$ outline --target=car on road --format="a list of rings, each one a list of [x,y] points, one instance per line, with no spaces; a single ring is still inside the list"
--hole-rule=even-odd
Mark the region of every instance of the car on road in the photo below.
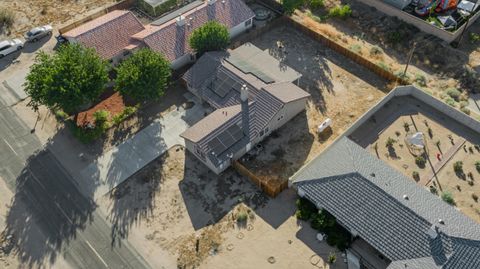
[[[44,25],[46,26],[36,27],[27,32],[24,37],[27,42],[35,42],[44,37],[52,34],[52,31],[53,29],[51,25]]]
[[[13,40],[8,40],[0,41],[0,58],[1,58],[16,51],[18,51],[22,49],[24,44],[20,39],[11,39]]]

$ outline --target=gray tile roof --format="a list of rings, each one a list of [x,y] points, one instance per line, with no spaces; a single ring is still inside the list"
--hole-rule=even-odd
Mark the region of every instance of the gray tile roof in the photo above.
[[[240,102],[240,85],[246,85],[249,90],[249,124],[250,136],[248,141],[240,140],[226,152],[215,157],[214,163],[219,163],[225,158],[227,153],[234,152],[248,142],[254,141],[275,115],[286,103],[311,96],[291,82],[299,78],[300,74],[292,69],[284,66],[280,66],[278,60],[250,44],[246,44],[232,51],[226,52],[207,52],[184,74],[183,78],[187,84],[190,91],[205,101],[215,109],[222,109],[226,107],[238,106]],[[230,126],[241,123],[241,111],[223,122],[218,122],[219,118],[214,115],[209,115],[183,133],[182,137],[198,144],[201,149],[208,155],[212,150],[209,143]],[[231,55],[237,55],[246,64],[256,62],[258,55],[264,55],[261,59],[269,59],[257,67],[266,72],[268,76],[275,80],[269,85],[251,73],[244,73],[234,65],[226,60]],[[226,89],[226,93],[223,97],[217,93],[219,89]],[[228,78],[229,83],[223,84],[221,78]],[[216,128],[204,128],[200,126],[216,126]],[[205,123],[211,120],[215,123]]]
[[[432,268],[477,268],[480,261],[480,226],[472,220],[425,189],[419,187],[412,181],[366,151],[347,137],[342,137],[316,158],[304,167],[292,177],[293,184],[309,199],[332,213],[344,226],[353,231],[392,261],[391,268],[403,268],[407,262],[411,268],[425,269]],[[439,228],[439,236],[433,241],[427,233],[433,224]],[[439,223],[439,219],[443,220],[444,224]],[[404,195],[408,195],[408,199],[404,199]]]

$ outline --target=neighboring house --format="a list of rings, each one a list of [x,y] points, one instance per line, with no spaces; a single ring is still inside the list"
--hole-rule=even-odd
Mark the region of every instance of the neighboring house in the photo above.
[[[129,55],[142,45],[139,41],[131,38],[132,35],[145,29],[141,22],[137,19],[133,13],[129,11],[116,10],[88,22],[61,35],[71,43],[79,43],[87,47],[95,49],[101,58],[108,60],[113,64],[117,64],[120,60]]]
[[[467,116],[412,86],[398,88],[390,93],[377,105],[369,111],[322,153],[302,168],[288,182],[297,190],[298,194],[314,203],[319,210],[324,209],[333,215],[339,224],[348,230],[355,239],[347,254],[349,269],[365,268],[382,269],[465,269],[480,268],[480,225],[417,184],[352,141],[348,136],[364,123],[381,107],[397,96],[410,96],[439,109],[454,120],[480,130],[480,124]]]
[[[358,0],[358,1],[370,6],[390,16],[396,17],[405,22],[413,25],[422,31],[437,37],[449,43],[458,39],[463,32],[465,27],[471,26],[480,16],[480,3],[475,0],[429,0],[425,1],[411,0]],[[445,12],[433,12],[429,15],[420,16],[416,14],[415,9],[424,6],[430,7],[432,5],[437,5],[442,6],[448,3],[455,3],[453,8]],[[467,17],[471,16],[467,26]],[[433,18],[435,20],[427,21],[427,18]]]
[[[143,10],[149,14],[151,16],[156,17],[161,15],[173,8],[177,5],[177,0],[138,0],[138,6]]]
[[[300,79],[300,74],[269,55],[268,51],[263,51],[248,43],[232,51],[226,52],[206,52],[183,77],[190,91],[201,100],[207,103],[216,110],[181,134],[185,140],[186,148],[213,171],[218,174],[230,166],[232,160],[238,159],[269,135],[273,131],[277,129],[303,110],[310,95],[293,83]]]
[[[197,1],[167,16],[168,21],[163,18],[147,26],[145,30],[135,34],[133,38],[144,43],[148,47],[165,55],[170,62],[173,69],[177,69],[195,60],[194,52],[189,45],[189,38],[191,33],[196,29],[200,27],[208,21],[215,20],[229,28],[230,36],[234,37],[252,27],[253,19],[255,15],[251,9],[241,0],[208,0],[206,1]]]

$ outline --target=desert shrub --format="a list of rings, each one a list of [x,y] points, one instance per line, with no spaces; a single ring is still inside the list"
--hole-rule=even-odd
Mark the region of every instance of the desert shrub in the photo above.
[[[461,161],[456,161],[453,165],[454,171],[458,173],[464,172],[463,171],[463,162]]]
[[[242,211],[238,213],[236,217],[237,223],[245,223],[247,221],[248,217],[248,216],[247,212],[243,211]]]
[[[336,254],[334,252],[330,252],[329,256],[328,257],[328,263],[332,264],[336,262]]]
[[[402,135],[401,134],[400,131],[395,131],[395,135],[398,136]]]
[[[377,63],[378,66],[384,70],[388,72],[391,72],[391,68],[385,63],[382,61],[381,61]]]
[[[331,17],[338,17],[344,19],[345,19],[350,16],[351,16],[352,12],[352,11],[349,5],[338,5],[340,6],[336,6],[328,11],[328,16]]]
[[[469,39],[472,44],[476,43],[480,41],[480,34],[475,33],[471,32],[469,35]]]
[[[352,51],[357,54],[362,54],[362,50],[361,52],[362,47],[358,44],[353,44],[355,45],[352,45],[348,48]]]
[[[460,110],[464,113],[468,115],[470,115],[470,113],[471,113],[469,108],[465,107],[461,107]]]
[[[390,137],[388,137],[386,143],[386,147],[392,147],[393,145],[393,144],[397,142],[396,140]]]
[[[383,54],[383,50],[379,47],[378,46],[374,46],[372,48],[371,46],[370,52],[369,50],[371,56],[375,55],[378,55]]]
[[[480,161],[476,161],[475,164],[476,169],[480,174]]]
[[[316,10],[314,9],[318,9],[324,7],[324,0],[310,0],[309,2],[309,6],[310,8]]]
[[[447,95],[454,99],[456,101],[458,101],[461,94],[462,93],[458,90],[454,88],[451,88],[446,91]]]
[[[431,193],[436,195],[438,192],[436,187],[432,185],[429,187],[429,189]]]
[[[402,72],[404,71],[398,71],[394,73],[394,75],[406,81],[410,81],[410,75],[407,73]]]
[[[433,136],[433,132],[431,128],[429,126],[427,131],[430,138],[434,137]]]
[[[415,82],[419,85],[423,87],[425,87],[427,85],[427,81],[426,77],[422,74],[416,74],[415,77]]]
[[[415,163],[420,167],[421,167],[425,166],[426,162],[425,158],[423,156],[419,156],[415,158]]]
[[[101,125],[106,123],[107,121],[108,123],[109,113],[109,112],[105,110],[99,110],[95,112],[94,111],[93,116],[95,121],[95,125]]]
[[[307,199],[305,198],[300,198],[296,200],[297,211],[296,212],[296,217],[301,220],[305,220],[306,221],[311,219],[312,215],[317,214],[318,210],[314,204]]]
[[[419,173],[417,171],[413,171],[412,173],[412,177],[416,180],[420,179],[419,178]]]
[[[4,8],[1,8],[0,11],[0,31],[5,28],[9,28],[13,25],[14,21],[14,13],[11,11]]]
[[[403,39],[403,34],[399,33],[401,32],[392,31],[387,34],[386,38],[389,43],[396,44],[402,41]]]
[[[455,203],[452,193],[448,191],[444,191],[443,193],[442,191],[441,198],[442,200],[451,205],[455,205]]]
[[[477,195],[473,193],[472,195],[472,199],[476,202],[478,202],[478,195]]]
[[[409,128],[410,124],[408,122],[404,122],[403,125],[404,128],[407,133],[410,129]]]
[[[449,97],[448,96],[445,100],[445,104],[446,103],[451,106],[454,107],[455,107],[456,102],[455,101],[455,100]]]

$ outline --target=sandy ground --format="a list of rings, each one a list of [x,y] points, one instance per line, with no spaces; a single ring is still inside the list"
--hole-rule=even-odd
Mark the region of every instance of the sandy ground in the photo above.
[[[27,0],[23,1],[9,0],[2,0],[0,3],[0,8],[4,8],[13,12],[15,17],[14,25],[4,33],[0,33],[0,38],[5,36],[10,38],[22,36],[29,29],[39,25],[52,24],[57,27],[67,22],[84,17],[89,12],[114,2],[113,0]]]
[[[278,58],[289,66],[300,72],[303,76],[300,81],[300,86],[312,95],[305,112],[297,116],[278,130],[263,142],[265,151],[252,160],[244,163],[258,175],[270,178],[278,177],[280,181],[285,180],[320,152],[362,114],[385,95],[384,91],[387,87],[386,82],[347,59],[290,27],[278,27],[264,34],[251,42],[262,49],[268,49],[272,55]],[[332,130],[319,137],[316,133],[317,126],[327,118],[333,119]],[[276,40],[282,40],[288,54],[281,54],[276,47]]]
[[[188,268],[236,268],[318,268],[311,264],[323,265],[330,252],[336,251],[325,243],[321,243],[314,240],[316,233],[307,224],[297,221],[294,215],[296,194],[291,191],[285,191],[275,199],[269,199],[245,178],[239,176],[231,168],[220,176],[215,175],[182,148],[175,147],[136,174],[109,196],[98,202],[114,226],[112,235],[126,237],[154,268],[177,268],[177,264]],[[240,225],[235,221],[239,211],[248,212],[248,221]],[[346,268],[340,253],[337,253],[338,261],[334,265],[324,268]],[[198,237],[198,253],[196,251],[196,241]]]
[[[438,163],[437,154],[441,154],[441,158],[447,158],[447,152],[466,139],[465,146],[460,147],[438,172],[427,186],[434,185],[439,193],[447,190],[452,192],[458,209],[474,220],[480,223],[480,212],[478,202],[474,201],[472,194],[479,195],[480,187],[477,183],[480,173],[476,171],[474,163],[480,160],[480,152],[473,147],[480,144],[480,135],[451,119],[446,117],[437,110],[411,98],[402,97],[391,101],[374,115],[371,119],[357,129],[352,135],[352,139],[375,155],[413,180],[412,173],[416,170],[420,175],[420,179],[433,172],[433,167]],[[427,162],[425,167],[419,167],[415,162],[415,157],[407,148],[405,141],[406,131],[403,123],[408,123],[411,132],[420,132],[424,134],[427,147]],[[453,164],[457,161],[463,161],[465,177],[458,176],[453,169]],[[389,136],[397,141],[390,150],[385,145]],[[429,136],[428,128],[432,129],[432,137]],[[467,176],[471,171],[473,179]],[[440,140],[440,146],[435,145]],[[374,147],[377,142],[377,151]],[[449,137],[453,138],[453,144]],[[424,184],[427,182],[418,182]]]

